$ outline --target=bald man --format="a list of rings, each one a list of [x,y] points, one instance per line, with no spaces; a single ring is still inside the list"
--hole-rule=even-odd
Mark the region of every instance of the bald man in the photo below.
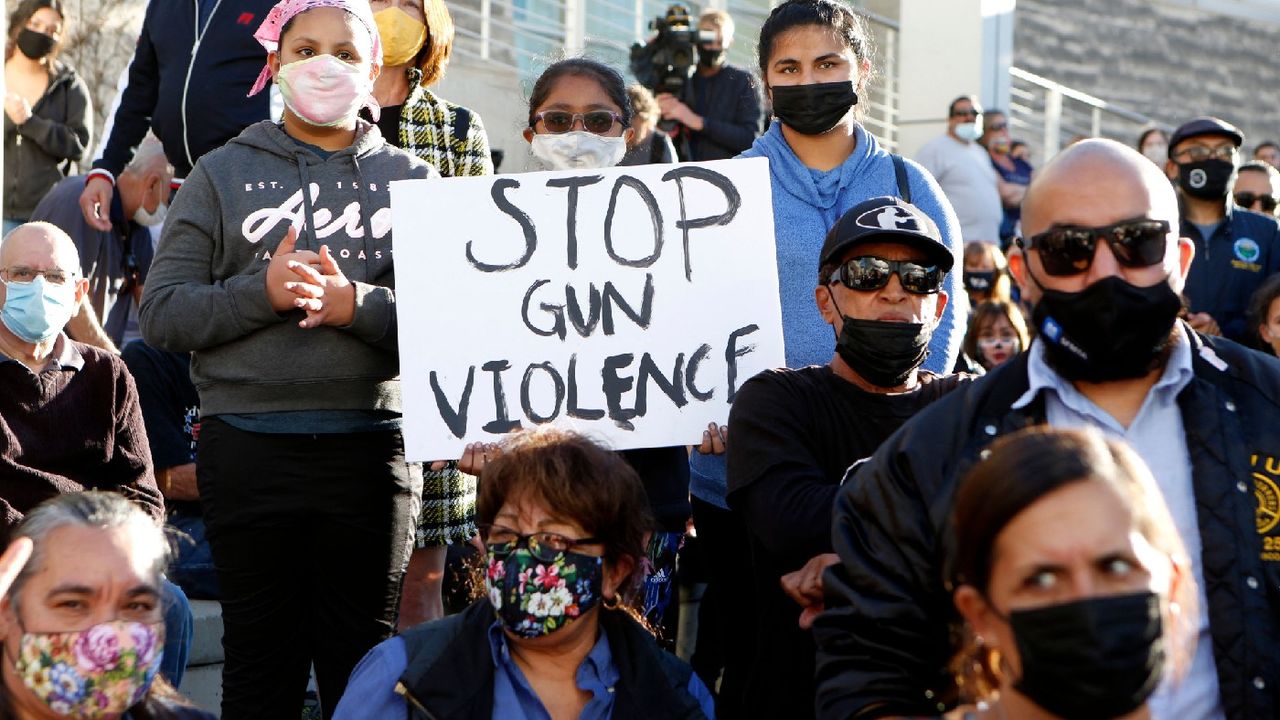
[[[0,245],[0,386],[0,546],[7,544],[10,530],[39,502],[59,494],[90,489],[118,491],[158,518],[163,518],[163,502],[154,480],[142,416],[134,383],[123,362],[116,355],[70,340],[62,331],[88,290],[88,283],[80,274],[80,264],[73,241],[53,224],[37,222],[24,224],[8,234]]]
[[[1024,237],[1009,265],[1033,311],[1039,335],[1027,352],[1005,363],[979,382],[962,387],[921,412],[847,476],[835,503],[833,541],[841,560],[824,577],[828,611],[813,624],[818,652],[818,717],[865,718],[937,714],[955,702],[956,688],[947,666],[954,653],[947,625],[956,619],[941,559],[951,552],[950,512],[956,484],[993,439],[1030,425],[1092,427],[1132,445],[1152,469],[1190,555],[1203,609],[1194,617],[1200,640],[1181,684],[1162,684],[1149,701],[1155,720],[1198,718],[1272,718],[1280,713],[1280,427],[1280,362],[1224,339],[1202,335],[1177,319],[1181,291],[1195,250],[1178,232],[1178,206],[1172,188],[1157,168],[1133,150],[1108,140],[1086,140],[1067,149],[1037,174],[1023,202]],[[1074,703],[1094,697],[1064,668],[1056,668],[1058,698],[1024,697],[1043,706],[1064,696]]]

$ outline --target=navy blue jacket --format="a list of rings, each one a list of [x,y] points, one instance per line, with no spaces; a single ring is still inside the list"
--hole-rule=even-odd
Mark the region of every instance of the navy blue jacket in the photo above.
[[[1241,342],[1246,334],[1246,315],[1251,296],[1268,276],[1280,270],[1280,224],[1274,218],[1237,207],[1229,203],[1226,212],[1226,219],[1206,242],[1197,227],[1183,218],[1180,233],[1194,242],[1196,253],[1184,289],[1193,313],[1206,312],[1215,319],[1225,337]]]
[[[833,544],[842,561],[823,575],[827,611],[813,623],[817,646],[818,718],[848,720],[907,715],[935,715],[955,698],[954,680],[946,667],[952,655],[948,625],[956,616],[943,569],[954,548],[951,514],[957,483],[995,438],[1047,420],[1042,394],[1021,410],[1010,407],[1029,387],[1025,352],[975,382],[965,384],[915,415],[866,462],[851,468],[837,497],[833,518]],[[1194,378],[1178,396],[1191,462],[1211,634],[1223,710],[1228,720],[1280,718],[1280,485],[1280,360],[1222,339],[1192,333]]]
[[[266,61],[266,52],[252,36],[276,1],[272,0],[152,0],[148,5],[125,89],[102,157],[93,164],[118,176],[130,160],[149,127],[154,131],[178,177],[186,177],[199,157],[238,135],[245,127],[269,117],[269,94],[264,92],[250,99],[246,96]],[[202,1],[215,3],[202,34],[198,26],[198,6]]]

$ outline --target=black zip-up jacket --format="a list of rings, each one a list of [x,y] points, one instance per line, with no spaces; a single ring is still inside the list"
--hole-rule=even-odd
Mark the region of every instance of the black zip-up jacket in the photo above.
[[[198,25],[198,0],[152,0],[148,5],[128,77],[102,158],[93,164],[118,176],[130,160],[149,128],[154,131],[178,177],[185,178],[199,157],[231,140],[249,125],[269,118],[269,92],[246,97],[266,61],[266,51],[252,36],[275,3],[271,0],[218,0],[202,32]]]
[[[1181,235],[1193,240],[1196,254],[1188,274],[1184,290],[1193,313],[1206,312],[1215,319],[1225,337],[1240,342],[1246,337],[1246,315],[1251,297],[1266,278],[1280,270],[1280,223],[1273,217],[1250,211],[1227,203],[1224,221],[1209,238],[1203,238],[1198,228],[1184,218],[1181,223]]]
[[[493,715],[494,671],[487,632],[496,619],[488,599],[475,602],[461,613],[411,629],[402,635],[406,647],[407,667],[395,689],[407,702],[410,718],[417,720],[490,720]],[[687,689],[693,672],[689,666],[661,649],[647,631],[620,611],[600,609],[600,625],[608,640],[613,660],[619,673],[612,720],[707,720],[698,701]]]
[[[5,218],[27,220],[43,196],[66,175],[75,173],[90,149],[93,112],[87,85],[71,66],[56,60],[52,62],[49,84],[45,92],[32,108],[31,117],[20,126],[14,124],[6,113],[4,117],[4,200],[3,214]]]
[[[837,498],[833,522],[833,543],[842,561],[824,574],[827,610],[816,622],[818,717],[844,720],[899,715],[938,715],[942,706],[954,702],[955,686],[945,669],[952,652],[948,627],[956,615],[943,577],[953,542],[950,518],[957,481],[996,437],[1047,421],[1042,394],[1021,410],[1010,407],[1029,388],[1026,352],[977,381],[957,389],[906,423],[866,463],[854,467]],[[1193,342],[1193,378],[1178,396],[1190,456],[1212,642],[1223,708],[1229,720],[1276,718],[1280,712],[1280,473],[1280,361],[1223,339],[1196,335],[1186,329]]]

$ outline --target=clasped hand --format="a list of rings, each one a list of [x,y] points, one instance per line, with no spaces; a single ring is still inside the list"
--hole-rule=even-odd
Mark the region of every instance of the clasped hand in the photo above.
[[[344,326],[351,324],[355,310],[355,288],[339,267],[327,245],[322,245],[318,254],[312,251],[296,249],[297,230],[291,226],[269,263],[266,280],[268,300],[276,313],[295,308],[304,310],[307,316],[298,323],[301,328],[313,328],[321,325]]]

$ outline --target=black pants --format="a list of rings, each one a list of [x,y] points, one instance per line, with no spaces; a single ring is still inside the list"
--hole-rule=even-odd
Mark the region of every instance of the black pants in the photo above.
[[[422,486],[421,465],[406,463],[400,432],[382,432],[323,435],[266,434],[241,431],[214,416],[203,420],[198,451],[198,481],[213,558],[222,592],[225,658],[222,711],[224,720],[299,718],[310,666],[314,663],[325,718],[331,717],[354,666],[371,647],[392,634]]]
[[[706,560],[707,587],[699,604],[696,645],[690,664],[708,687],[714,689],[718,677],[720,684],[716,697],[716,716],[722,720],[731,720],[747,716],[743,707],[744,681],[753,651],[753,608],[751,604],[751,574],[749,538],[740,518],[732,512],[692,497],[692,510],[700,550]]]

